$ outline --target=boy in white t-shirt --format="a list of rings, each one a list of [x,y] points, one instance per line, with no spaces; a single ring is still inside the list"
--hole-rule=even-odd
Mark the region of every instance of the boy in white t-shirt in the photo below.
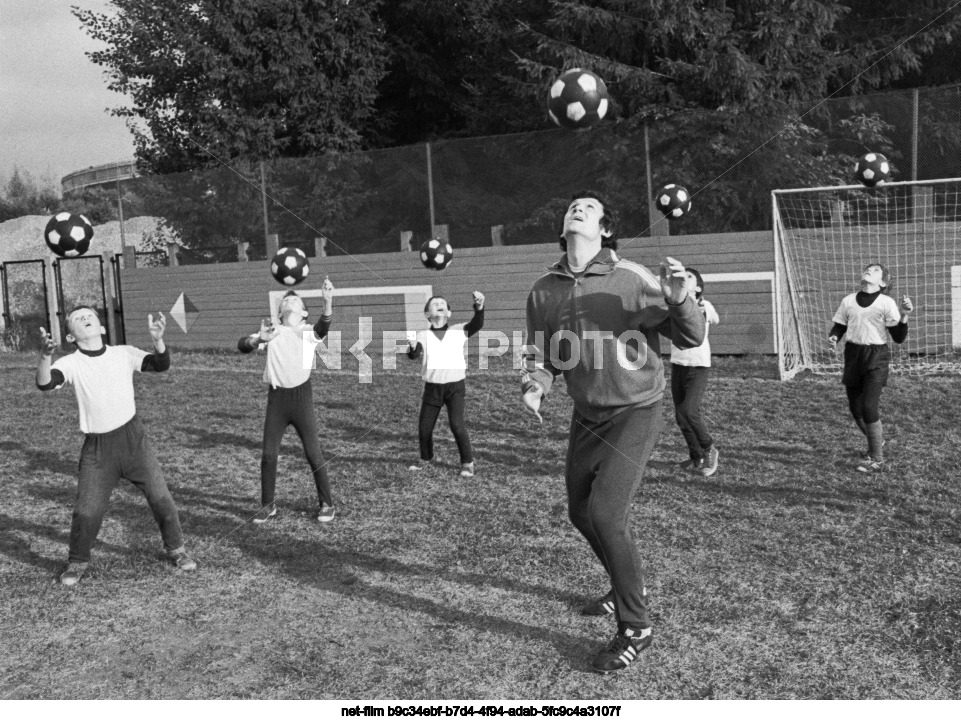
[[[867,473],[880,472],[883,468],[883,433],[879,407],[881,393],[889,374],[890,352],[887,342],[888,334],[898,345],[906,339],[908,330],[907,317],[913,310],[913,304],[907,295],[902,296],[900,306],[887,294],[890,283],[890,273],[886,267],[877,262],[865,267],[861,279],[861,291],[844,297],[832,320],[834,324],[829,334],[829,341],[834,349],[842,337],[846,335],[842,383],[846,389],[850,410],[857,426],[867,438],[868,448],[856,470]]]
[[[166,322],[161,312],[156,321],[149,314],[148,327],[155,351],[152,355],[133,346],[108,346],[103,343],[104,330],[96,310],[87,306],[77,306],[66,315],[67,340],[74,343],[78,350],[51,363],[56,343],[41,327],[41,355],[36,374],[37,387],[43,391],[58,389],[65,383],[73,384],[78,403],[80,427],[85,437],[80,459],[77,492],[71,526],[68,565],[59,581],[68,587],[77,584],[87,569],[93,544],[100,530],[112,491],[123,476],[143,493],[159,527],[168,558],[182,571],[195,571],[198,564],[187,555],[177,510],[152,447],[136,412],[133,383],[134,372],[165,372],[170,366],[170,356],[163,339]]]
[[[425,314],[431,328],[417,332],[415,337],[408,339],[408,357],[413,360],[422,357],[422,375],[425,385],[419,417],[419,433],[420,461],[408,469],[414,471],[422,470],[433,462],[433,431],[442,406],[447,408],[450,427],[459,451],[462,477],[473,477],[475,469],[469,437],[464,417],[466,386],[465,382],[467,365],[464,350],[468,339],[483,327],[485,297],[481,292],[473,291],[474,316],[467,324],[449,326],[449,319],[452,313],[448,302],[445,298],[437,296],[430,298],[425,306]]]
[[[708,430],[701,414],[701,404],[710,373],[711,353],[708,333],[710,326],[719,324],[719,316],[711,303],[703,298],[704,284],[700,273],[690,266],[686,270],[686,287],[688,294],[693,295],[705,317],[704,343],[692,348],[680,349],[671,343],[671,390],[675,411],[675,417],[689,450],[689,458],[679,465],[684,470],[706,476],[712,476],[718,469],[719,452],[713,439]]]
[[[304,367],[305,343],[314,351],[327,335],[332,319],[332,298],[334,287],[327,278],[322,287],[322,314],[317,323],[311,326],[305,321],[308,313],[301,297],[290,290],[281,301],[278,313],[281,323],[276,326],[265,320],[258,332],[241,338],[237,348],[245,354],[267,345],[267,356],[263,380],[269,385],[263,440],[261,467],[261,507],[253,519],[258,525],[276,516],[275,487],[280,445],[287,426],[292,424],[301,441],[314,480],[319,502],[318,522],[331,522],[335,513],[325,461],[321,448],[310,380],[311,372],[316,366],[316,355],[309,369]]]

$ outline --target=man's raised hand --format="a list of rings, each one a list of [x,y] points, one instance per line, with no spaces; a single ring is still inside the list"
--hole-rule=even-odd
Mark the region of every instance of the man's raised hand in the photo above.
[[[660,264],[660,284],[665,300],[674,305],[680,305],[687,297],[686,282],[686,269],[680,261],[667,256]]]

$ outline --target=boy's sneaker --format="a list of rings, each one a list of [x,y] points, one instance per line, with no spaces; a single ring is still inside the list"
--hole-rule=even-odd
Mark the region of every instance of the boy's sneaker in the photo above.
[[[465,463],[461,465],[460,476],[469,478],[470,477],[474,477],[475,473],[475,466],[473,461],[469,463]]]
[[[197,563],[186,553],[185,546],[168,553],[168,557],[173,564],[180,570],[185,572],[194,571],[197,569]]]
[[[416,463],[409,466],[408,471],[418,472],[430,468],[433,464],[433,460],[426,460],[420,459]]]
[[[592,601],[582,608],[581,614],[587,616],[603,616],[614,613],[615,609],[615,597],[613,589],[604,596]]]
[[[718,470],[719,453],[716,447],[712,445],[705,457],[697,468],[696,472],[706,477],[712,476]]]
[[[323,503],[317,517],[317,521],[324,523],[334,520],[335,515],[335,511],[334,507],[326,503]]]
[[[253,521],[256,524],[261,524],[266,522],[277,515],[277,509],[275,503],[270,503],[261,508],[254,516]]]
[[[861,462],[857,467],[857,471],[864,473],[878,473],[883,471],[884,465],[883,461],[872,460],[870,457],[866,460]]]
[[[593,670],[605,674],[619,671],[628,667],[636,658],[639,653],[651,645],[653,636],[651,627],[639,630],[626,628],[623,633],[617,633],[607,647],[596,655],[592,662]]]
[[[702,463],[703,459],[689,459],[679,463],[680,469],[687,472],[695,472],[699,468]]]
[[[61,584],[65,586],[72,586],[77,584],[85,573],[88,564],[84,562],[69,562],[65,571],[61,574],[59,579]]]

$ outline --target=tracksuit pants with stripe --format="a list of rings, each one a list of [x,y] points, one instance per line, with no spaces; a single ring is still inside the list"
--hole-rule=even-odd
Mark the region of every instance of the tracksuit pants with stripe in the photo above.
[[[642,629],[651,626],[644,576],[630,524],[632,498],[664,424],[661,412],[661,400],[649,406],[631,408],[606,421],[598,422],[587,420],[575,410],[572,418],[566,468],[566,482],[570,520],[587,541],[610,577],[616,604],[615,612],[619,627],[625,625],[635,629]]]
[[[333,506],[325,460],[320,445],[316,415],[312,398],[312,386],[310,380],[293,388],[271,387],[268,391],[268,397],[264,429],[261,469],[262,505],[266,505],[274,502],[279,453],[282,439],[288,425],[292,425],[300,438],[313,478],[320,505],[327,504]]]
[[[92,547],[100,530],[111,494],[121,478],[125,478],[143,493],[160,530],[165,549],[169,552],[181,548],[184,544],[178,512],[168,488],[155,453],[140,420],[136,416],[122,426],[107,433],[86,435],[81,453],[76,500],[72,517],[69,547],[69,562],[90,562]]]

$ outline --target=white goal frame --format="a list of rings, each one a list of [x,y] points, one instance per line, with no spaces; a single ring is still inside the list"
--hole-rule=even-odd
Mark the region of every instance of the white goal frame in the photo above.
[[[834,353],[826,340],[834,314],[844,296],[857,291],[860,273],[867,264],[881,262],[891,271],[891,296],[899,303],[903,293],[911,297],[915,309],[909,319],[908,339],[901,345],[892,344],[891,371],[897,373],[961,373],[961,178],[889,183],[870,188],[858,185],[772,190],[773,235],[775,255],[775,335],[781,380],[787,380],[804,370],[819,373],[839,373],[843,366],[843,341]]]

